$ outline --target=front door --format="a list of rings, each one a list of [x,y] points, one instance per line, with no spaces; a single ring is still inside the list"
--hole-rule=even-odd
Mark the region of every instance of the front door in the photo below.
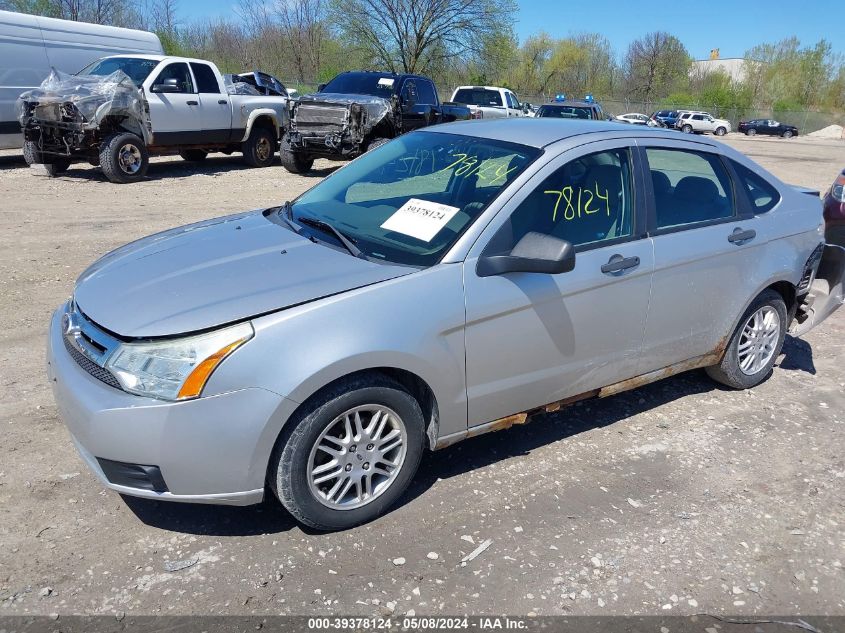
[[[147,91],[153,134],[153,145],[170,145],[202,143],[202,127],[198,96],[188,64],[183,62],[173,62],[160,69],[158,73],[144,83],[151,87]]]
[[[619,141],[589,144],[566,152],[538,172],[502,210],[475,245],[465,263],[467,389],[470,427],[587,392],[635,375],[649,303],[653,259],[651,240],[641,237],[645,221],[633,193],[639,185],[631,149]],[[576,262],[573,270],[563,274],[513,273],[481,278],[475,271],[479,256],[508,253],[528,231],[554,235],[576,245]]]

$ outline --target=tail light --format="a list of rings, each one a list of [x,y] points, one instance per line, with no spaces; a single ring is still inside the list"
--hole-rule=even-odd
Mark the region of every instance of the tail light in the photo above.
[[[845,203],[845,170],[844,172],[838,176],[831,187],[830,192],[831,197],[836,200],[840,202]]]

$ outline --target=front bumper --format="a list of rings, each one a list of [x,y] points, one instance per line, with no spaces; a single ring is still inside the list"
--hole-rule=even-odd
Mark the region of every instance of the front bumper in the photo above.
[[[106,486],[120,493],[162,500],[235,505],[258,503],[263,499],[268,461],[280,420],[286,420],[297,404],[265,389],[250,388],[183,402],[168,402],[132,395],[104,384],[83,370],[65,348],[62,337],[60,308],[53,314],[48,339],[47,361],[49,377],[59,411],[83,460]],[[132,465],[157,466],[167,486],[165,492],[113,483],[106,475],[97,458]]]

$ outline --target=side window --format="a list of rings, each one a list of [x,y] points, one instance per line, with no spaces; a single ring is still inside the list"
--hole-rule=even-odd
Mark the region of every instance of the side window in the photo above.
[[[569,241],[575,246],[593,244],[632,235],[633,205],[631,179],[631,162],[628,148],[595,153],[580,157],[561,167],[543,181],[518,207],[492,240],[487,250],[500,253],[508,252],[529,232],[537,232],[554,236]]]
[[[436,100],[434,87],[431,82],[424,80],[419,80],[416,85],[417,93],[418,93],[417,102],[424,105],[433,105],[438,101]]]
[[[705,118],[701,115],[694,115],[691,117],[693,120],[700,121],[704,119]]]
[[[218,82],[215,74],[211,67],[206,64],[192,62],[190,65],[197,83],[198,92],[204,94],[219,94],[220,90]]]
[[[417,90],[415,82],[411,80],[406,80],[403,86],[401,95],[403,100],[408,104],[413,103],[417,103]]]
[[[735,213],[730,179],[719,157],[713,154],[682,150],[655,148],[647,148],[646,152],[655,195],[656,227],[660,229],[732,217]]]
[[[168,83],[168,80],[175,80],[178,90],[175,92],[184,93],[194,93],[194,88],[189,69],[186,63],[181,62],[169,64],[161,71],[158,77],[153,83],[153,85],[164,84]]]
[[[511,93],[508,93],[509,99],[512,103],[512,108],[517,109],[521,109],[522,107],[515,94]]]
[[[748,196],[755,214],[758,214],[767,212],[777,205],[781,198],[777,189],[763,178],[741,164],[731,161],[739,179],[739,184],[738,188],[745,190]]]

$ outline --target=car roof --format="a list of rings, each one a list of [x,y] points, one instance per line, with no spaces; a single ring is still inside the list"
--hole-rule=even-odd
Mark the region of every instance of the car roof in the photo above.
[[[208,60],[175,56],[149,54],[135,53],[126,53],[106,56],[100,59],[123,58],[145,59],[160,62],[164,61],[173,62],[192,62],[210,64]]]
[[[628,124],[582,119],[567,119],[525,117],[458,121],[421,130],[424,133],[441,133],[471,136],[541,148],[572,137],[583,135],[592,135],[600,138],[654,138],[678,140],[680,135],[676,132],[659,128],[644,128]],[[706,145],[715,146],[715,142],[696,138],[696,142]]]

